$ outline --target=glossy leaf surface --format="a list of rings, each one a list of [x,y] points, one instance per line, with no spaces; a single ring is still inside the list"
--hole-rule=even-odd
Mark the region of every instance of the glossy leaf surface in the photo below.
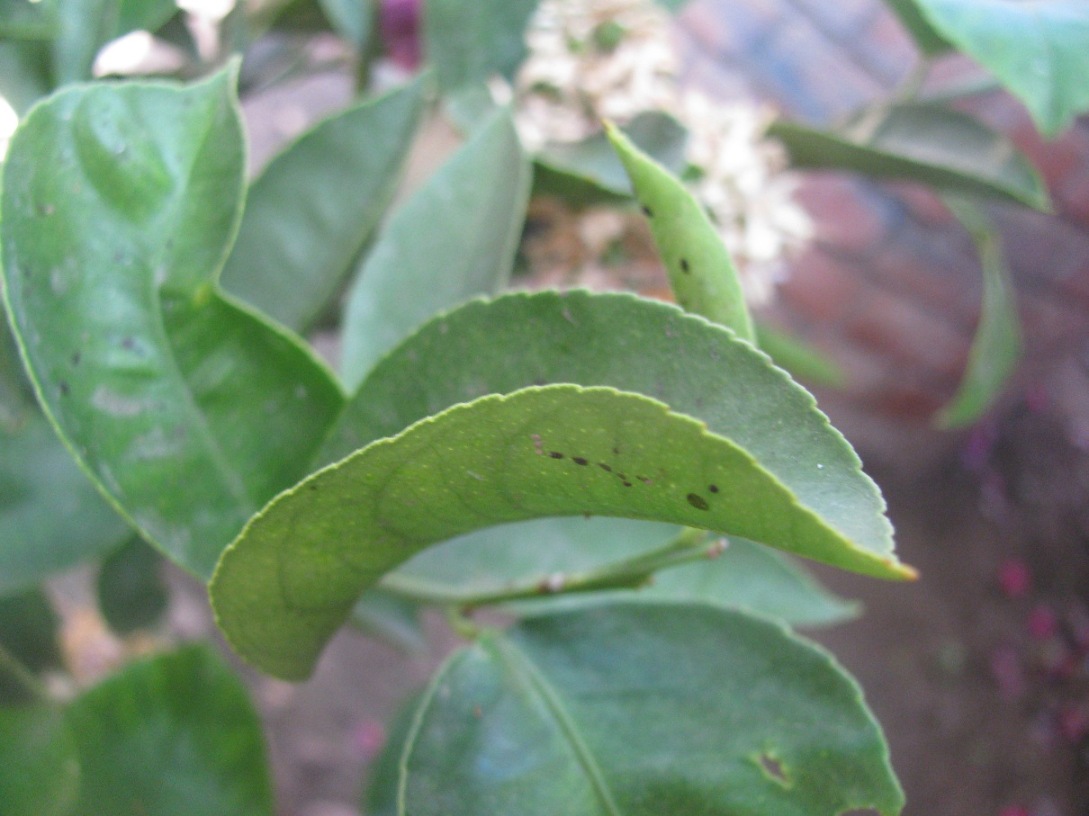
[[[13,708],[0,708],[0,800],[5,816],[70,816],[79,783],[79,765],[74,741],[61,711],[49,704]]]
[[[982,416],[998,396],[1016,367],[1021,351],[1021,335],[1012,282],[1001,250],[1001,236],[978,208],[966,201],[955,201],[947,199],[946,203],[973,237],[980,258],[984,279],[980,318],[969,356],[968,365],[956,394],[951,402],[941,410],[936,418],[939,425],[946,427],[960,427],[970,424]]]
[[[0,595],[35,585],[45,578],[69,566],[101,555],[121,542],[129,532],[129,526],[102,497],[79,467],[43,416],[32,414],[19,427],[9,432],[0,427],[0,537]]]
[[[390,439],[382,440],[305,480],[255,517],[221,560],[211,585],[219,623],[239,652],[268,672],[287,678],[307,677],[325,641],[344,621],[360,593],[387,572],[430,544],[498,523],[551,516],[590,514],[658,520],[735,534],[875,576],[900,579],[913,574],[893,560],[884,516],[861,521],[881,536],[854,542],[825,521],[734,442],[708,432],[703,422],[669,411],[667,406],[643,396],[610,389],[557,385],[484,398],[452,408]],[[823,473],[824,463],[811,461],[805,469]]]
[[[459,0],[428,0],[423,6],[423,43],[427,60],[433,65],[441,88],[447,91],[488,79],[496,73],[511,79],[526,55],[525,31],[530,18],[537,7],[538,0],[476,0],[470,4]]]
[[[147,816],[268,816],[273,812],[264,745],[259,720],[242,684],[216,655],[204,647],[186,647],[176,652],[131,665],[77,698],[68,708],[68,720],[77,745],[82,774],[77,814],[141,814]]]
[[[995,0],[985,3],[974,0],[912,0],[931,27],[951,43],[985,67],[1025,104],[1039,128],[1045,135],[1053,137],[1069,125],[1076,116],[1089,110],[1089,85],[1084,81],[1089,69],[1089,6],[1082,0]]]
[[[736,269],[721,237],[710,221],[705,209],[676,177],[644,153],[616,128],[609,125],[608,135],[632,182],[636,198],[648,220],[677,301],[685,310],[703,316],[736,332],[740,337],[752,341],[755,334]]]
[[[349,293],[344,322],[341,374],[351,389],[358,385],[374,363],[399,341],[434,314],[478,295],[496,291],[508,280],[524,219],[530,181],[530,167],[508,112],[500,111],[392,215],[361,267],[358,278]]]
[[[322,121],[274,158],[250,187],[239,233],[220,280],[224,288],[293,330],[305,331],[333,297],[390,201],[417,124],[421,103],[421,84],[416,82],[376,100],[360,103]]]
[[[837,131],[823,131],[784,121],[773,123],[769,133],[785,145],[795,166],[810,169],[836,169],[853,171],[880,178],[904,179],[929,185],[942,191],[973,194],[1012,201],[1043,210],[1049,207],[1048,194],[1038,173],[1010,141],[966,115],[935,104],[910,103],[863,111]]]
[[[386,579],[390,587],[407,581],[407,585],[457,595],[494,593],[517,583],[539,582],[544,587],[547,581],[639,555],[662,545],[677,534],[678,529],[669,525],[618,519],[555,518],[487,528],[422,552]],[[541,598],[507,605],[521,615],[551,614],[561,609],[632,599],[697,602],[757,612],[798,626],[831,624],[852,617],[856,607],[823,589],[799,567],[775,551],[742,539],[733,539],[718,557],[657,572],[651,585],[635,590],[549,596],[544,590]]]
[[[238,111],[232,96],[233,70],[186,88],[163,83],[100,84],[63,90],[31,113],[13,138],[5,172],[2,206],[5,295],[40,401],[85,468],[150,541],[197,575],[208,575],[221,549],[268,498],[303,475],[317,438],[340,407],[342,397],[332,377],[296,339],[218,293],[215,280],[238,225],[242,197],[243,149]]]
[[[904,798],[890,767],[883,739],[856,686],[827,654],[762,620],[698,606],[614,605],[535,619],[518,626],[509,636],[489,634],[451,658],[421,702],[403,759],[399,813],[426,816],[494,815],[655,816],[662,814],[730,814],[734,816],[831,816],[866,807],[889,816],[901,813]]]

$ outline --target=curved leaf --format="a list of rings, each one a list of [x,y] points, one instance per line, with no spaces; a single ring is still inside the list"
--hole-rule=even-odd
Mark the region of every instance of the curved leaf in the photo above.
[[[927,21],[915,0],[885,0],[910,34],[921,52],[927,56],[939,56],[952,50],[953,46],[936,30]]]
[[[415,130],[421,107],[421,84],[419,80],[385,96],[353,106],[322,121],[274,158],[250,187],[238,237],[221,275],[223,287],[295,331],[307,330],[335,294],[390,201]]]
[[[905,179],[929,185],[939,190],[980,195],[1012,201],[1042,210],[1050,208],[1047,191],[1038,173],[1012,142],[967,115],[933,103],[905,103],[861,111],[836,131],[824,131],[785,121],[775,122],[768,132],[785,145],[795,166],[804,168],[849,170],[880,178]]]
[[[329,372],[296,339],[218,293],[215,281],[239,221],[243,177],[243,147],[238,110],[231,91],[233,69],[191,88],[161,83],[97,84],[66,89],[32,110],[12,140],[2,192],[2,236],[6,301],[40,403],[95,482],[152,542],[189,570],[206,577],[224,545],[268,498],[303,475],[317,438],[340,408],[342,397]]]
[[[832,528],[736,443],[707,431],[704,424],[647,397],[608,389],[558,385],[481,398],[419,423],[394,438],[382,440],[321,471],[279,497],[254,518],[220,561],[211,588],[220,626],[240,653],[270,673],[287,678],[307,677],[325,642],[343,622],[359,594],[384,574],[429,545],[497,523],[560,515],[592,514],[658,520],[735,534],[874,576],[899,579],[912,575],[888,552],[889,540],[854,542]],[[798,466],[820,472],[824,464],[812,461]]]
[[[0,585],[0,595],[35,585],[47,577],[74,564],[97,557],[119,544],[131,531],[125,521],[100,495],[44,418],[35,414],[12,433],[0,428]]]
[[[928,24],[948,41],[988,69],[1016,96],[1025,104],[1039,128],[1045,135],[1053,137],[1069,125],[1076,116],[1089,110],[1089,85],[1084,81],[1089,72],[1089,6],[1082,0],[994,0],[985,4],[974,0],[912,0]]]
[[[427,60],[434,66],[440,86],[444,92],[455,90],[463,86],[487,80],[497,73],[511,79],[527,54],[525,31],[529,21],[538,4],[538,0],[476,0],[470,4],[459,0],[429,0],[423,6],[422,37]]]
[[[865,807],[892,816],[902,811],[904,796],[890,767],[886,744],[856,685],[828,654],[767,622],[736,613],[682,605],[622,604],[529,620],[508,635],[488,634],[450,659],[421,702],[401,763],[399,812],[422,816],[510,815],[629,816],[710,813],[737,816],[833,816]]]
[[[946,203],[972,236],[977,246],[984,277],[983,292],[979,322],[969,356],[968,365],[956,395],[937,415],[936,423],[947,428],[966,426],[979,418],[998,396],[1016,367],[1021,351],[1021,336],[1012,283],[1003,257],[1000,235],[979,210],[967,201],[955,201],[947,199]]]
[[[722,240],[703,207],[676,177],[639,149],[617,128],[607,124],[607,135],[622,161],[634,187],[635,195],[651,225],[651,229],[677,301],[687,311],[701,315],[733,330],[742,338],[753,342],[755,334],[736,269]]]
[[[5,816],[68,816],[76,797],[79,780],[79,765],[74,741],[61,711],[56,706],[40,705],[15,708],[0,708],[0,798]]]
[[[393,215],[367,257],[348,296],[343,330],[342,377],[353,389],[377,360],[412,330],[438,312],[477,295],[496,291],[508,280],[523,223],[530,181],[530,169],[508,111],[499,111]]]
[[[260,722],[241,682],[209,649],[192,646],[130,666],[75,699],[68,709],[68,721],[76,742],[83,773],[76,814],[145,814],[151,816],[269,816],[273,813],[271,789]]]
[[[669,525],[618,519],[551,518],[536,521],[490,527],[421,552],[383,581],[382,587],[413,586],[452,596],[490,594],[534,579],[545,585],[549,578],[588,570],[645,553],[677,535],[678,529]],[[760,613],[797,626],[833,624],[854,616],[855,606],[826,591],[801,568],[773,550],[735,537],[721,554],[712,560],[675,567],[655,574],[652,584],[635,590],[553,595],[542,593],[542,598],[506,605],[524,616],[554,613],[559,610],[615,601],[658,600],[697,602]]]

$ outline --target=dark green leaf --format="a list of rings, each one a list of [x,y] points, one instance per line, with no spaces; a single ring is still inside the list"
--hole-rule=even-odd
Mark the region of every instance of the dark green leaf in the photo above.
[[[419,554],[387,578],[381,586],[405,586],[436,590],[449,596],[493,593],[515,584],[537,579],[543,586],[549,578],[576,573],[635,556],[662,545],[677,534],[677,528],[668,525],[617,519],[554,518],[488,528],[453,540]],[[831,624],[854,616],[854,606],[824,590],[800,568],[772,550],[741,539],[733,539],[723,553],[713,560],[680,566],[658,573],[651,584],[638,590],[558,595],[511,605],[522,615],[550,614],[558,610],[631,598],[696,602],[758,612],[798,626]]]
[[[166,611],[169,599],[168,589],[161,574],[162,557],[137,536],[108,556],[102,563],[97,578],[98,605],[106,622],[113,631],[122,635],[154,625]]]
[[[43,705],[10,709],[0,708],[0,802],[5,816],[70,816],[79,783],[80,770],[74,742],[61,711],[53,706]]]
[[[924,56],[939,56],[952,50],[953,46],[929,23],[920,10],[916,0],[885,0],[910,34]]]
[[[339,34],[359,50],[365,48],[371,37],[375,26],[377,10],[376,0],[320,0],[321,7]]]
[[[418,81],[381,98],[355,105],[322,121],[274,159],[251,185],[238,237],[220,280],[224,288],[297,332],[307,329],[336,293],[349,269],[389,204],[415,130],[421,106],[421,85]]]
[[[59,85],[90,79],[93,64],[98,51],[110,41],[136,30],[154,31],[178,12],[175,0],[58,0],[58,32],[53,44],[53,62],[55,83]]]
[[[424,3],[423,26],[423,39],[426,56],[435,69],[439,84],[443,91],[453,90],[465,85],[487,80],[496,73],[511,79],[526,56],[525,30],[539,0],[476,0],[468,4],[462,0],[428,0]]]
[[[330,374],[298,340],[217,292],[215,281],[239,222],[244,171],[241,126],[232,91],[233,69],[191,88],[151,82],[85,85],[64,91],[34,109],[12,139],[4,180],[2,213],[5,289],[9,309],[40,401],[86,469],[148,539],[197,575],[208,575],[220,551],[259,506],[303,475],[318,438],[341,406],[342,397]]]
[[[791,336],[758,322],[755,326],[757,346],[770,356],[775,363],[789,372],[796,378],[818,385],[837,387],[842,386],[846,380],[846,374],[836,362],[808,345]]]
[[[18,428],[9,432],[0,427],[0,595],[35,585],[45,578],[69,566],[99,556],[122,541],[129,532],[129,526],[100,495],[44,418],[35,412]]]
[[[82,776],[77,813],[146,816],[269,816],[272,812],[271,790],[260,723],[243,686],[215,654],[203,647],[190,647],[131,666],[77,698],[68,709],[68,721],[78,747]]]
[[[993,0],[985,4],[974,0],[912,0],[929,25],[948,41],[992,72],[1000,82],[1025,104],[1044,135],[1053,137],[1069,125],[1076,116],[1089,110],[1089,85],[1084,81],[1089,72],[1089,5],[1082,0]]]
[[[7,38],[34,39],[48,39],[55,33],[57,22],[56,0],[0,0],[0,37]]]
[[[730,328],[744,339],[754,341],[754,330],[737,271],[719,233],[710,220],[705,209],[675,176],[643,152],[615,127],[607,125],[607,133],[632,182],[636,198],[650,224],[652,233],[678,304],[688,311]]]
[[[1012,282],[1002,252],[1000,235],[983,214],[969,201],[947,199],[946,203],[973,237],[979,253],[984,279],[980,318],[969,356],[968,365],[957,393],[951,402],[940,411],[936,419],[940,426],[949,428],[969,425],[983,415],[1000,393],[1016,366],[1021,353],[1021,335]]]
[[[936,104],[906,103],[861,112],[836,131],[823,131],[784,121],[773,123],[769,133],[785,145],[795,166],[803,168],[849,170],[880,178],[904,179],[924,183],[942,191],[975,194],[1012,201],[1043,210],[1050,207],[1047,191],[1040,176],[1012,142],[968,116]]]
[[[27,111],[38,99],[46,95],[52,88],[50,47],[47,43],[32,41],[0,41],[0,94],[20,116]]]
[[[16,594],[0,597],[0,649],[31,673],[61,667],[62,659],[56,635],[59,624],[59,619],[45,594],[40,589],[36,588]],[[0,661],[0,704],[11,704],[29,701],[29,690],[25,688],[20,678],[11,675]]]
[[[887,816],[901,813],[904,798],[889,764],[887,747],[856,685],[827,654],[770,623],[736,613],[684,605],[620,604],[530,620],[506,636],[491,633],[452,657],[422,700],[403,760],[399,812],[419,816],[497,816],[717,814],[736,816],[835,816],[850,810],[871,808]]]
[[[409,333],[435,313],[480,294],[498,291],[508,280],[524,219],[530,181],[529,165],[508,112],[500,111],[395,212],[361,267],[359,277],[348,296],[343,332],[342,377],[354,389],[377,360]]]
[[[604,133],[600,133],[579,142],[547,144],[535,157],[534,193],[556,195],[581,205],[599,202],[613,202],[630,198],[633,190],[623,165]],[[689,133],[672,116],[658,112],[640,113],[622,130],[637,147],[676,175],[684,170],[685,163],[685,147]]]

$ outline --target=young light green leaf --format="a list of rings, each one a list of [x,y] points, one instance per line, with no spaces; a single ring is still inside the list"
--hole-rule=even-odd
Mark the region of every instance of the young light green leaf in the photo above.
[[[619,519],[552,518],[487,528],[424,551],[384,579],[381,586],[391,590],[410,589],[451,599],[497,593],[518,584],[536,583],[545,588],[547,583],[645,553],[675,537],[680,530],[670,525]],[[702,603],[757,612],[797,626],[833,624],[854,616],[855,606],[825,590],[799,566],[773,550],[735,537],[721,554],[712,559],[676,567],[657,573],[652,583],[634,590],[552,595],[542,591],[541,598],[505,605],[522,616],[552,614],[556,611],[613,601],[666,600]]]
[[[193,645],[128,667],[80,696],[70,705],[66,716],[77,745],[82,774],[76,814],[145,814],[149,816],[270,816],[273,812],[271,789],[260,722],[244,687],[227,666],[208,648]]]
[[[785,121],[775,122],[768,132],[784,144],[795,167],[811,169],[838,169],[858,172],[878,178],[904,179],[926,184],[942,191],[980,195],[1014,202],[1047,211],[1051,205],[1042,178],[1012,142],[967,115],[934,103],[906,103],[863,110],[834,131],[824,131]]]
[[[45,704],[12,708],[0,708],[0,798],[5,816],[71,816],[79,782],[79,765],[74,741],[61,710],[57,706]]]
[[[969,356],[968,365],[956,395],[937,415],[936,422],[940,427],[951,428],[969,425],[983,415],[997,397],[1015,368],[1021,352],[1020,325],[1014,298],[1014,290],[1001,248],[1001,236],[981,211],[969,201],[946,198],[946,203],[964,227],[971,233],[979,254],[984,278],[980,318]]]
[[[603,132],[574,143],[557,143],[545,145],[534,158],[534,194],[556,195],[579,205],[602,202],[615,202],[629,199],[633,192],[631,182],[618,156]],[[636,116],[621,129],[635,146],[673,173],[682,172],[685,164],[685,148],[689,133],[671,116],[658,112],[646,112]]]
[[[718,814],[737,816],[831,816],[867,808],[889,816],[901,813],[905,799],[889,763],[888,748],[855,683],[827,653],[764,620],[706,607],[665,604],[617,604],[529,620],[506,635],[490,632],[449,659],[422,700],[402,758],[398,813],[416,816],[496,816]]]
[[[612,389],[557,385],[486,397],[457,406],[372,445],[306,479],[255,516],[221,560],[210,587],[220,625],[239,652],[271,674],[296,679],[308,676],[325,642],[345,620],[360,593],[412,555],[439,541],[499,523],[552,516],[591,514],[665,521],[742,536],[848,569],[892,580],[914,575],[894,559],[888,537],[854,542],[825,521],[735,442],[710,432],[704,422],[679,414],[651,398]],[[825,464],[807,461],[796,466],[820,474]]]
[[[1055,137],[1080,114],[1089,111],[1089,87],[1084,79],[1089,72],[1089,6],[1082,0],[994,0],[986,4],[973,0],[912,0],[926,22],[944,38],[985,67],[1011,92],[1025,104],[1040,130],[1048,137]]]
[[[439,310],[449,308],[476,295],[495,292],[508,280],[523,223],[530,182],[530,169],[508,111],[497,112],[435,175],[395,212],[366,259],[348,296],[343,332],[342,377],[351,389],[358,385],[374,363],[405,336]]]
[[[608,138],[622,161],[634,187],[635,195],[650,223],[652,232],[678,303],[687,311],[701,315],[734,331],[745,340],[754,341],[754,330],[736,269],[721,238],[704,209],[674,176],[645,154],[614,126],[607,125]]]
[[[208,575],[221,549],[264,501],[303,475],[318,437],[339,410],[343,398],[329,372],[297,340],[219,293],[216,280],[239,221],[244,170],[242,137],[231,69],[191,88],[162,83],[97,84],[66,89],[32,110],[11,141],[1,200],[5,298],[40,404],[95,482],[151,542],[197,575]]]
[[[527,54],[525,31],[529,21],[538,4],[538,0],[476,0],[469,4],[461,0],[428,0],[423,6],[423,40],[426,57],[434,67],[440,87],[445,93],[469,84],[485,81],[497,73],[511,79]]]
[[[169,591],[162,574],[163,561],[159,553],[135,536],[104,559],[99,569],[96,582],[99,610],[110,629],[117,634],[126,635],[134,631],[152,626],[157,623],[166,611],[169,601]]]
[[[389,204],[417,124],[422,104],[422,84],[419,80],[375,100],[364,101],[322,121],[273,159],[250,188],[238,237],[221,276],[222,287],[295,331],[305,331],[328,305]]]
[[[56,572],[85,560],[93,559],[119,544],[131,531],[119,514],[106,503],[76,463],[45,418],[34,412],[20,427],[9,431],[0,427],[0,484],[5,485],[0,497],[0,595],[33,586]]]

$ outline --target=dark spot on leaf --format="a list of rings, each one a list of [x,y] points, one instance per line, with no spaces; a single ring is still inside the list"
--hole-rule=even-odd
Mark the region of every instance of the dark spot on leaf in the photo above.
[[[316,483],[312,483],[308,486],[310,491],[317,491],[319,488],[317,484]]]
[[[54,205],[50,204],[39,204],[35,207],[39,216],[49,216],[55,213],[55,209]]]
[[[704,511],[709,510],[709,503],[701,496],[694,493],[689,493],[686,498],[689,504],[695,508]]]
[[[588,460],[582,457],[572,457],[572,461],[578,465],[585,466],[589,464]]]
[[[612,453],[615,455],[620,455],[620,447],[615,445],[612,449]]]
[[[618,471],[616,475],[619,479],[623,481],[627,481],[628,479],[627,475],[623,473]]]
[[[650,207],[646,205],[642,205],[642,211],[646,217],[650,218],[653,217],[653,213]]]
[[[68,396],[70,392],[70,386],[66,381],[62,380],[58,382],[60,394],[63,396]]]
[[[79,351],[75,351],[71,356],[71,364],[74,366],[78,366],[81,361],[81,354]]]
[[[781,761],[766,751],[760,754],[757,758],[757,762],[766,777],[770,780],[784,787],[790,787],[791,783],[785,766]]]
[[[561,452],[557,451],[551,451],[549,454],[550,457],[554,459],[563,459],[565,455]]]
[[[606,463],[599,463],[599,467],[606,472],[612,472],[612,468]]]
[[[712,493],[717,493],[719,492],[719,488],[716,484],[713,484],[709,485],[708,490]]]
[[[632,487],[632,483],[629,481],[624,480],[622,483],[624,487]]]
[[[135,349],[136,345],[135,339],[131,336],[127,336],[121,339],[121,344],[122,348],[130,351]]]
[[[690,272],[690,266],[688,260],[683,257],[680,261],[680,265],[683,272],[688,273]]]

